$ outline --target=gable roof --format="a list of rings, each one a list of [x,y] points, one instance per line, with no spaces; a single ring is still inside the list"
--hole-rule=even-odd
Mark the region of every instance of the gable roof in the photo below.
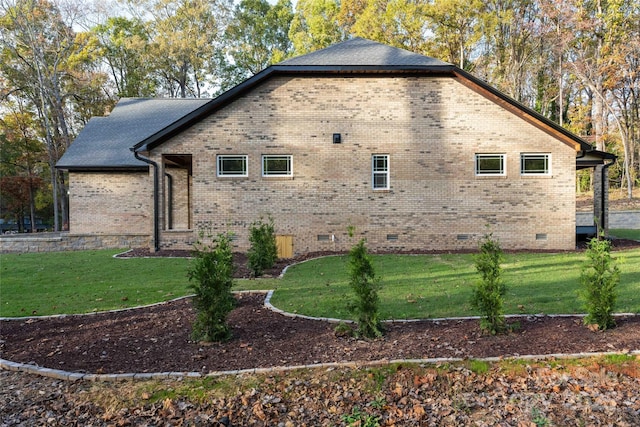
[[[137,160],[130,151],[148,152],[239,97],[273,76],[309,74],[323,75],[366,74],[374,73],[449,76],[578,151],[594,153],[590,144],[547,118],[511,98],[479,79],[454,65],[422,55],[362,38],[354,38],[308,54],[289,59],[269,67],[212,100],[192,99],[124,99],[119,102],[107,120],[91,120],[58,163],[59,168],[74,169],[147,167],[146,163]]]
[[[166,99],[122,98],[117,104],[108,117],[92,117],[58,162],[56,168],[75,170],[122,169],[131,169],[136,168],[147,169],[149,165],[133,157],[131,149],[134,145],[163,129],[188,114],[209,102],[209,99]]]

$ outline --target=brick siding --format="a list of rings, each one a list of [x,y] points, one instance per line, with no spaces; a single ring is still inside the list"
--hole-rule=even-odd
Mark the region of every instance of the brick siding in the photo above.
[[[70,234],[95,234],[118,235],[144,234],[152,235],[152,217],[153,187],[152,176],[147,172],[71,172],[69,176]]]
[[[253,221],[271,214],[278,234],[293,235],[294,254],[327,250],[347,250],[361,237],[366,237],[371,250],[475,249],[481,236],[491,231],[507,249],[573,249],[575,245],[575,150],[449,77],[347,76],[274,77],[152,151],[151,158],[161,164],[163,155],[192,155],[192,180],[182,178],[174,181],[174,229],[189,226],[192,231],[166,231],[161,236],[163,248],[188,248],[198,229],[236,233],[236,250],[248,249],[248,228]],[[265,154],[293,155],[293,178],[261,178],[261,158]],[[506,155],[506,177],[475,177],[475,153],[502,153]],[[552,175],[542,177],[520,176],[520,153],[551,153]],[[216,177],[216,158],[218,154],[248,155],[248,178]],[[374,153],[390,155],[390,190],[372,191],[371,157]],[[133,207],[133,200],[148,200],[152,177],[147,176],[147,185],[124,183],[124,176],[114,182],[124,190],[143,192],[127,200],[125,208]],[[96,218],[106,214],[73,211],[77,227],[95,227]],[[134,216],[125,210],[126,222],[151,227],[147,214]],[[163,194],[162,225],[167,228],[167,197]],[[356,238],[347,237],[347,227],[355,226]],[[342,144],[332,143],[334,132],[342,135]],[[331,236],[327,241],[318,241],[318,235]],[[96,182],[84,190],[98,189]]]

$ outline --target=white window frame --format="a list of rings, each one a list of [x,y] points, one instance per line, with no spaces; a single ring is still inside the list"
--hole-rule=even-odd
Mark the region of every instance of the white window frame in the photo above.
[[[248,155],[217,155],[216,164],[216,173],[217,177],[248,177]],[[244,163],[244,169],[242,172],[232,171],[225,171],[223,167],[224,160],[242,160]]]
[[[372,157],[372,186],[373,190],[390,190],[390,156],[387,154],[373,154]],[[377,186],[376,182],[376,178],[381,176],[385,176],[385,186]],[[385,164],[384,167],[380,168],[377,165],[377,160],[384,159]]]
[[[479,154],[475,154],[474,162],[475,164],[475,176],[506,176],[506,154],[502,153],[481,153]],[[483,159],[499,159],[501,162],[501,166],[500,170],[484,170],[480,169],[480,164],[479,162]]]
[[[551,153],[521,153],[520,158],[520,171],[521,175],[546,176],[551,175]],[[525,170],[525,164],[526,160],[544,160],[545,164],[545,168],[541,170]]]
[[[266,178],[275,177],[293,177],[293,155],[262,155],[262,177],[268,177]],[[286,171],[269,171],[266,164],[269,160],[286,160],[288,167]]]

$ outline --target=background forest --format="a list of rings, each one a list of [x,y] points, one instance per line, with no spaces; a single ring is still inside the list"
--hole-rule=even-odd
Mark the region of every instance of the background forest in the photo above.
[[[107,114],[120,97],[214,97],[270,65],[295,55],[307,53],[355,36],[359,36],[451,62],[591,142],[595,148],[618,154],[617,164],[610,169],[611,185],[630,199],[640,183],[640,0],[298,0],[295,6],[288,0],[239,0],[121,0],[92,2],[80,0],[0,0],[0,219],[18,221],[20,230],[29,231],[41,217],[54,230],[65,229],[68,216],[66,176],[53,167],[91,116]],[[578,174],[578,192],[590,191],[590,174]]]

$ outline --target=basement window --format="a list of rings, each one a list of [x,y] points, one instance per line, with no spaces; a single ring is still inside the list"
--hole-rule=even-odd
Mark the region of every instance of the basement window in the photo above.
[[[327,242],[330,241],[330,236],[328,235],[317,235],[317,241],[323,242]]]
[[[386,239],[387,237],[387,241],[398,241],[399,237],[398,234],[387,234]]]

